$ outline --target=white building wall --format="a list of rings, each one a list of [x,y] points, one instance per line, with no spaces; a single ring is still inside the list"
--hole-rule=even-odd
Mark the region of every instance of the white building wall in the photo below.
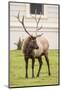
[[[19,39],[20,36],[22,40],[24,38],[28,35],[24,32],[24,31],[21,24],[20,24],[16,18],[16,15],[17,17],[19,10],[20,12],[20,20],[24,14],[25,18],[25,25],[28,31],[32,34],[36,33],[35,32],[36,23],[33,16],[31,16],[29,12],[30,10],[29,9],[30,5],[29,4],[21,3],[10,3],[10,49],[16,49],[16,45],[15,47],[14,42],[17,42]],[[50,47],[50,49],[57,49],[58,47],[58,6],[56,5],[44,5],[44,16],[42,16],[40,21],[39,26],[40,26],[44,27],[37,33],[39,33],[43,32],[48,38]]]

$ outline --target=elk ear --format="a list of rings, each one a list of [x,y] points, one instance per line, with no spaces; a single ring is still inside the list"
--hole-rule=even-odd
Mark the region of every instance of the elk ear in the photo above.
[[[42,32],[41,34],[36,36],[37,37],[35,38],[40,37],[44,34]]]

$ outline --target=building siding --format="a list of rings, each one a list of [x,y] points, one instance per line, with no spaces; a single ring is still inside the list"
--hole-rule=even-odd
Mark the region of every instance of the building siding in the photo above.
[[[33,17],[29,15],[29,4],[21,3],[10,3],[10,49],[16,49],[16,45],[15,47],[14,42],[17,42],[19,39],[20,36],[22,40],[24,38],[28,35],[24,32],[24,31],[21,24],[20,24],[16,18],[17,15],[20,9],[20,20],[24,14],[25,18],[25,25],[27,29],[31,34],[35,34],[36,24],[36,23]],[[53,49],[58,49],[58,6],[54,5],[44,5],[44,17],[46,16],[46,18],[42,18],[41,19],[39,25],[39,27],[42,26],[42,29],[37,33],[39,33],[43,32],[48,38],[50,47],[48,48]]]

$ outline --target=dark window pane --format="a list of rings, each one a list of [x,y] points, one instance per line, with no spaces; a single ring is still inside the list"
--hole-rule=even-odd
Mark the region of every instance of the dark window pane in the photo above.
[[[30,12],[31,14],[35,14],[35,10],[37,10],[36,14],[40,14],[40,11],[42,15],[43,13],[43,5],[41,4],[30,4]]]

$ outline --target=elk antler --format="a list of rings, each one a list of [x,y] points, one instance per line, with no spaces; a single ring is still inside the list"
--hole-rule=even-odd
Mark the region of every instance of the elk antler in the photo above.
[[[40,30],[42,27],[42,26],[38,28],[38,25],[40,21],[41,17],[41,11],[40,14],[40,18],[39,16],[38,21],[36,16],[37,12],[37,9],[35,9],[35,16],[36,26],[36,30]]]
[[[18,20],[22,25],[25,31],[29,36],[34,37],[31,35],[30,34],[26,29],[25,25],[24,24],[24,15],[21,22],[20,20],[20,16],[19,18],[20,10],[18,13],[18,17],[17,15],[16,17]]]
[[[37,12],[37,9],[35,9],[35,15],[36,27],[36,37],[39,37],[43,35],[43,33],[42,33],[39,35],[37,35],[37,30],[39,30],[43,27],[42,26],[38,28],[38,25],[40,21],[41,17],[41,13],[40,11],[40,16],[37,21],[37,14],[36,16]]]

